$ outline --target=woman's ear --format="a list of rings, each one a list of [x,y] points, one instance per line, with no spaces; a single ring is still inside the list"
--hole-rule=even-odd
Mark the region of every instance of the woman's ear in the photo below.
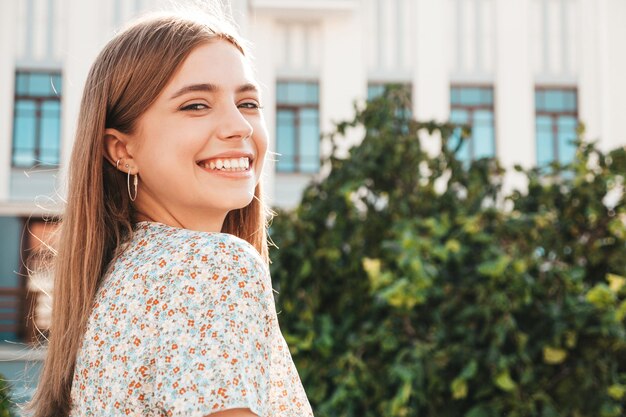
[[[132,157],[127,146],[128,142],[128,136],[116,129],[112,128],[107,128],[104,132],[104,156],[109,162],[119,170],[125,172],[126,174],[130,168],[131,174],[137,173],[132,171],[137,171]],[[129,164],[129,168],[125,167]]]

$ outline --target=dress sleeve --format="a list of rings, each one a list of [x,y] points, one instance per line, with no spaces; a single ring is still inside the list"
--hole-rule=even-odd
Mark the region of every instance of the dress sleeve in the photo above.
[[[155,303],[158,310],[154,371],[154,399],[158,408],[167,416],[203,417],[212,413],[233,408],[248,408],[260,417],[269,417],[269,401],[272,333],[273,325],[270,311],[273,301],[271,286],[266,268],[252,247],[239,239],[219,234],[200,249],[194,250],[186,257],[177,260]]]

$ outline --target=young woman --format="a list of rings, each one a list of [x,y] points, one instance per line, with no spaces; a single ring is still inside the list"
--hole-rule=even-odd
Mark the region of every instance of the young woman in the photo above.
[[[53,315],[48,351],[38,389],[30,405],[36,416],[142,416],[291,417],[312,416],[311,408],[278,325],[268,268],[265,212],[259,183],[268,144],[257,83],[241,42],[226,23],[163,14],[138,22],[111,40],[93,64],[85,86],[74,147],[69,168],[69,188],[56,261]]]

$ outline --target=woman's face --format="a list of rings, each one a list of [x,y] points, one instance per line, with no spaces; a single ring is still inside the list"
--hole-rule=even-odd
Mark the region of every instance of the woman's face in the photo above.
[[[219,231],[226,215],[229,211],[247,206],[251,201],[260,178],[268,144],[267,132],[263,116],[260,110],[259,92],[250,64],[236,47],[224,40],[217,40],[200,46],[193,50],[156,100],[141,117],[134,133],[125,145],[139,174],[139,184],[135,207],[143,218],[196,230]]]

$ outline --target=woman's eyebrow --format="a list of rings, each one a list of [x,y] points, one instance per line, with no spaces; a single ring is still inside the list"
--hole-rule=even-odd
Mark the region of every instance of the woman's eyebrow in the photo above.
[[[209,83],[200,83],[198,84],[193,84],[185,86],[180,89],[173,94],[170,98],[170,100],[174,99],[180,96],[190,92],[196,92],[200,91],[214,93],[219,91],[220,89],[217,85]],[[258,92],[258,87],[251,83],[247,83],[240,86],[236,89],[236,93],[251,92]]]

